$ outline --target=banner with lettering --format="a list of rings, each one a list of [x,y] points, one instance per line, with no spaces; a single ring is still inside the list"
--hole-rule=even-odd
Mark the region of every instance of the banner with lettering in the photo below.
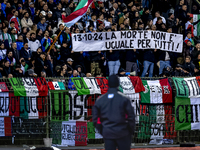
[[[41,77],[37,77],[39,78],[10,78],[9,80],[12,86],[14,91],[14,95],[17,96],[21,96],[26,97],[26,96],[30,97],[43,96],[47,96],[48,92],[48,86],[46,81],[45,78]]]
[[[5,136],[12,136],[12,130],[11,121],[11,117],[0,117],[0,137]]]
[[[43,118],[47,116],[47,97],[20,97],[14,96],[14,93],[2,92],[0,92],[0,117],[6,117],[10,116],[19,117],[26,119],[38,119]]]
[[[200,130],[200,98],[182,98],[176,97],[175,100],[175,114],[176,118],[175,123],[175,129],[178,130]]]
[[[91,96],[93,97],[96,95],[78,95],[78,92],[76,91],[50,91],[51,101],[51,120],[54,121],[68,121],[72,120],[83,121],[89,120],[93,117],[88,113],[91,113],[92,106],[94,105],[95,100],[94,98],[90,98]]]
[[[97,51],[108,50],[113,49],[111,50],[128,49],[159,49],[165,51],[181,53],[182,52],[183,44],[183,35],[179,34],[169,33],[159,31],[133,30],[130,30],[126,31],[122,31],[104,32],[86,33],[72,34],[72,40],[73,50],[74,52],[87,51]]]
[[[75,86],[78,92],[78,95],[82,95],[97,94],[101,94],[101,90],[97,82],[96,78],[92,77],[76,77],[78,78],[73,78],[71,79]]]
[[[172,103],[172,89],[169,83],[167,77],[166,79],[156,80],[142,80],[142,82],[145,88],[145,91],[140,93],[141,97],[141,103],[156,104],[168,103]]]
[[[196,77],[182,78],[178,78],[174,77],[172,78],[176,88],[176,97],[182,97],[189,98],[196,97],[200,97],[200,77]]]

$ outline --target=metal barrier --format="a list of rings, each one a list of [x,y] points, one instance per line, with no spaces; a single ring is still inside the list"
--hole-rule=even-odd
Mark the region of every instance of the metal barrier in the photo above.
[[[63,128],[61,123],[64,121],[74,120],[79,121],[85,121],[89,122],[92,121],[92,106],[94,105],[95,101],[100,95],[86,95],[78,96],[77,91],[69,90],[67,86],[69,79],[46,78],[46,81],[64,81],[66,89],[65,91],[49,91],[48,97],[18,97],[14,96],[12,87],[8,79],[0,79],[0,82],[5,82],[9,90],[10,91],[0,95],[0,144],[8,145],[13,144],[34,144],[36,145],[43,144],[43,138],[48,137],[53,137],[53,143],[57,144],[61,142]],[[136,94],[128,94],[127,96],[129,97],[136,115],[136,127],[132,142],[138,144],[145,144],[149,143],[151,138],[156,138],[173,139],[175,144],[186,141],[191,142],[200,141],[200,131],[175,131],[175,113],[174,104],[162,105],[145,105],[140,103],[140,97]],[[87,140],[87,144],[98,144],[103,143],[103,139],[93,139],[91,138]],[[172,81],[169,77],[169,82],[171,83],[173,91],[173,99],[175,94],[175,89]],[[19,117],[5,117],[9,113],[10,116],[14,115]],[[141,78],[144,79],[149,79],[154,80],[159,78]],[[73,132],[71,127],[69,132]]]

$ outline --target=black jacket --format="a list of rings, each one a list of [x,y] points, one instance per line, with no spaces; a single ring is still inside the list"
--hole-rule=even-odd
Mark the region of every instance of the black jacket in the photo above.
[[[13,52],[13,56],[15,59],[17,64],[18,63],[19,65],[20,55],[20,54],[18,50],[16,49],[15,51],[12,47],[11,51]]]
[[[120,59],[120,51],[118,50],[113,50],[111,54],[110,51],[107,51],[106,58],[107,56],[108,61],[116,61]]]
[[[133,62],[137,62],[137,56],[139,55],[139,51],[137,49],[135,53],[134,50],[127,50],[126,53],[126,61]]]
[[[153,62],[154,64],[155,60],[155,53],[153,49],[147,49],[149,50],[145,50],[143,57],[144,57],[144,61],[147,60],[145,61]]]
[[[29,54],[24,48],[23,46],[22,49],[20,51],[20,58],[24,58],[24,60],[25,60],[27,64],[29,64],[29,60],[28,59],[32,57],[32,53],[30,49],[29,50]]]
[[[38,57],[35,62],[35,73],[39,76],[41,76],[41,72],[44,71],[44,61],[40,58],[42,57]]]
[[[98,129],[99,124],[97,124],[97,121],[99,117],[102,125],[102,132],[100,131],[104,138],[109,139],[118,139],[133,133],[134,132],[135,124],[135,115],[129,99],[120,92],[115,88],[109,88],[108,92],[99,98],[97,100],[93,108],[93,120],[94,126]],[[112,98],[107,98],[110,96]],[[113,95],[114,97],[111,96]]]

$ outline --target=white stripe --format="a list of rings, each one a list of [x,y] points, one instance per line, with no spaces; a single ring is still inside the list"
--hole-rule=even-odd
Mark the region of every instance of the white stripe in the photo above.
[[[198,97],[196,96],[200,97],[198,95],[200,94],[199,91],[200,90],[197,82],[196,77],[192,77],[190,78],[184,78],[185,82],[186,80],[187,85],[184,86],[187,86],[188,84],[189,92],[189,96],[190,98],[194,97]]]
[[[76,18],[66,23],[65,24],[64,22],[65,26],[70,27],[80,20],[84,14],[80,16],[79,16]]]
[[[92,77],[88,78],[90,77],[85,77],[83,78],[86,84],[90,91],[90,94],[101,94],[101,90],[97,83],[96,79]]]
[[[165,120],[165,114],[164,105],[157,105],[156,108],[156,113],[157,117],[156,119],[156,123],[152,124],[151,127],[151,138],[149,139],[163,139],[164,135],[163,132]]]
[[[129,77],[121,77],[119,78],[120,80],[120,85],[123,90],[124,95],[125,94],[128,94],[135,93],[135,90],[131,81]]]
[[[55,89],[56,90],[60,90],[60,88],[58,82],[52,82]]]
[[[196,35],[197,37],[197,25],[198,24],[194,25],[194,32],[193,32],[195,37]],[[199,21],[198,20],[198,15],[193,15],[193,22]]]
[[[199,116],[196,116],[195,109],[195,106],[193,106],[193,119],[194,123],[191,123],[191,130],[200,130],[200,112],[199,114],[200,110],[200,98],[191,98],[190,100],[190,104],[193,105],[197,105],[197,113],[198,111],[197,115]],[[198,118],[198,122],[197,123],[196,117]]]
[[[22,78],[23,83],[25,88],[27,98],[28,97],[34,97],[39,96],[39,94],[37,86],[35,83],[34,79],[32,78]]]
[[[28,107],[30,111],[30,113],[28,113],[28,119],[38,119],[39,117],[39,113],[37,109],[37,102],[35,101],[37,101],[36,97],[30,97],[32,98],[27,98],[28,101],[29,99],[29,104],[28,102],[29,106]],[[32,108],[31,106],[32,103]],[[32,112],[35,111],[37,112]]]
[[[75,140],[76,125],[76,121],[63,121],[62,124],[61,139],[61,145],[71,146],[75,146],[75,142],[74,138]]]
[[[0,99],[0,108],[1,106],[0,117],[10,116],[9,115],[9,93],[7,92],[2,92],[1,91],[0,96],[2,99]]]
[[[148,80],[147,82],[149,86],[150,90],[150,103],[155,103],[153,104],[159,103],[163,103],[162,92],[162,88],[159,82],[159,80],[152,81]]]

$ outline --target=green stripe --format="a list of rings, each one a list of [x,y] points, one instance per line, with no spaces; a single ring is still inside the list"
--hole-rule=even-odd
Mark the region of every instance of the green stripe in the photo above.
[[[172,79],[173,79],[176,89],[176,96],[179,97],[189,97],[189,90],[187,84],[187,82],[183,80],[185,79],[183,78],[177,78],[173,77]]]
[[[190,106],[190,100],[189,98],[180,98],[176,97],[175,100],[175,117],[176,115],[175,120],[175,130],[191,130],[191,114],[186,115],[186,108],[184,105],[186,105]],[[188,107],[188,111],[187,112],[191,112],[191,111],[190,107]],[[186,119],[188,119],[188,123],[187,121]],[[189,118],[186,118],[187,117]]]
[[[200,36],[200,21],[197,25],[197,36]],[[199,16],[196,18],[198,18],[197,22],[200,18],[200,15],[196,15]]]
[[[69,121],[69,114],[67,114],[65,113],[69,111],[69,97],[67,92],[65,91],[52,90],[51,92],[50,90],[51,106],[51,120],[54,121]]]
[[[141,97],[141,103],[150,103],[150,90],[147,80],[142,80],[142,82],[145,88],[145,91],[140,93]]]
[[[20,117],[22,117],[24,119],[29,119],[28,116],[28,112],[26,111],[30,109],[28,105],[28,101],[27,97],[20,97]]]
[[[90,94],[90,90],[89,90],[87,85],[84,80],[83,77],[79,78],[81,77],[75,78],[77,77],[73,78],[72,77],[72,82],[73,82],[75,86],[77,91],[78,91],[78,95],[89,95]]]
[[[60,88],[60,90],[66,90],[64,85],[63,82],[58,82],[58,84]]]
[[[77,7],[76,7],[74,11],[76,11],[84,7],[85,5],[88,1],[89,0],[81,0]]]
[[[87,122],[87,133],[88,139],[95,139],[95,129],[93,123],[94,122]]]
[[[23,83],[21,78],[10,78],[9,80],[11,84],[14,91],[14,96],[22,96],[26,97],[26,92],[25,88],[22,83]]]

